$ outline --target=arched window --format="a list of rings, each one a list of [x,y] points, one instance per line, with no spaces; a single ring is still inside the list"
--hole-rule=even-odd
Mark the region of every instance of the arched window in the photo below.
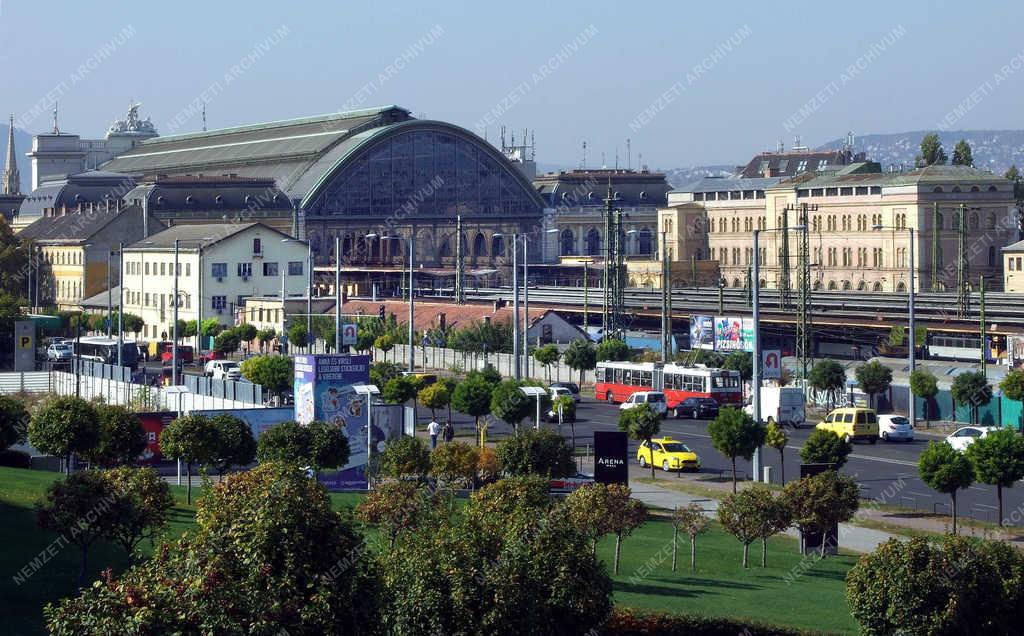
[[[958,186],[954,186],[951,191],[951,192],[956,193],[961,193],[962,191],[960,187]]]
[[[994,185],[992,185],[988,187],[988,191],[991,192],[997,192],[998,190],[998,188]]]
[[[845,279],[842,283],[842,288],[844,291],[848,291],[851,289],[851,285],[850,281],[846,280]]]
[[[450,243],[448,238],[444,238],[439,249],[438,255],[443,258],[452,256]]]
[[[473,255],[477,257],[487,257],[486,240],[482,233],[478,233],[474,240]]]
[[[942,230],[944,223],[944,217],[940,212],[935,215],[935,230]]]
[[[737,277],[738,278],[734,278],[732,286],[734,288],[741,288],[742,284],[741,280]]]
[[[644,228],[639,231],[637,243],[638,247],[638,253],[644,255],[649,255],[653,253],[652,238],[652,233],[649,228]]]
[[[986,229],[992,230],[996,228],[996,217],[994,213],[990,213],[987,218],[986,225]]]
[[[941,245],[936,246],[936,250],[934,258],[936,264],[939,268],[943,267],[943,251]]]
[[[872,292],[881,292],[883,289],[882,283],[877,281],[873,284],[872,288]]]
[[[498,235],[492,237],[491,246],[491,254],[496,257],[504,255],[505,253],[504,239],[503,236]]]
[[[828,290],[830,291],[834,291],[837,289],[837,285],[835,281],[833,280],[828,282]]]
[[[971,192],[980,192],[980,190],[978,186],[972,186],[970,189]]]
[[[561,255],[575,255],[575,238],[571,229],[566,228],[561,232],[560,239],[560,251]]]
[[[599,255],[601,251],[601,237],[600,233],[595,227],[589,230],[586,239],[586,245],[587,255]]]
[[[897,284],[896,291],[898,293],[905,293],[906,291],[906,284],[902,281]]]
[[[940,186],[936,186],[933,190],[934,193],[940,193],[944,192],[943,188]]]
[[[865,291],[866,286],[866,282],[864,280],[860,280],[857,286],[857,291]]]
[[[991,268],[996,266],[996,250],[995,246],[989,246],[988,251],[988,266]]]
[[[972,213],[969,219],[970,226],[969,227],[970,230],[974,231],[978,230],[979,224],[979,218],[977,213]]]
[[[821,286],[821,281],[819,280],[815,280],[812,285],[812,290],[816,291],[820,290]]]

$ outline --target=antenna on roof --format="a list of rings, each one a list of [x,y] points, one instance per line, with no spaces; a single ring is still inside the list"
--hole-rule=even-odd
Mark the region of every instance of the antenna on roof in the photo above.
[[[536,131],[531,131],[530,135],[531,143],[530,141],[531,147],[531,160],[535,160],[535,139],[534,132]]]
[[[582,152],[583,150],[582,157],[581,168],[585,169],[586,167],[586,150],[587,144],[585,140],[582,143]]]
[[[626,141],[627,157],[627,170],[631,170],[631,141],[628,137]]]
[[[619,162],[618,149],[616,145],[615,150],[615,170],[617,171],[619,167]]]
[[[202,131],[205,132],[207,131],[206,107],[205,100],[203,104],[202,115]]]
[[[777,152],[781,154],[782,153],[784,152],[784,143],[782,138],[780,135],[777,147]]]
[[[60,133],[58,125],[58,102],[56,101],[54,102],[53,117],[53,135],[59,135]]]
[[[505,128],[504,124],[501,128],[500,137],[501,146],[504,151],[505,145]]]
[[[602,169],[606,169],[605,153],[603,150],[601,153],[601,167]]]

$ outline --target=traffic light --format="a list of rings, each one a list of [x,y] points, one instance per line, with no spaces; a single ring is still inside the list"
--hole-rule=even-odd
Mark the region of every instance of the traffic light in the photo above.
[[[378,315],[380,320],[383,322],[385,319],[386,306],[383,303],[379,305],[379,310]]]

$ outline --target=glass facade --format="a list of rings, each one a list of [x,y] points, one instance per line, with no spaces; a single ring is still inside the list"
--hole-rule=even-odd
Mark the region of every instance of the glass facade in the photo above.
[[[391,136],[351,160],[307,212],[313,217],[364,216],[385,218],[400,211],[403,216],[432,217],[519,215],[539,211],[539,207],[516,176],[508,172],[490,152],[479,144],[446,132],[413,130]]]

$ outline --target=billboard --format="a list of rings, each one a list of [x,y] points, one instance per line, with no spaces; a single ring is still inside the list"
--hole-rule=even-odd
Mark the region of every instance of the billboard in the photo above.
[[[690,349],[714,349],[714,317],[707,315],[691,315],[690,320]]]
[[[714,316],[714,349],[721,352],[744,351],[751,352],[753,348],[753,318],[745,318],[738,316]]]
[[[263,432],[274,425],[287,421],[291,421],[294,417],[294,409],[290,407],[279,407],[275,408],[226,409],[195,410],[191,413],[212,417],[223,414],[231,415],[240,419],[250,426],[254,439],[258,439]]]
[[[609,483],[628,484],[628,439],[626,433],[615,431],[594,431],[594,480],[598,483]]]
[[[1014,369],[1024,367],[1024,336],[1007,336],[1007,353],[1009,368]]]

